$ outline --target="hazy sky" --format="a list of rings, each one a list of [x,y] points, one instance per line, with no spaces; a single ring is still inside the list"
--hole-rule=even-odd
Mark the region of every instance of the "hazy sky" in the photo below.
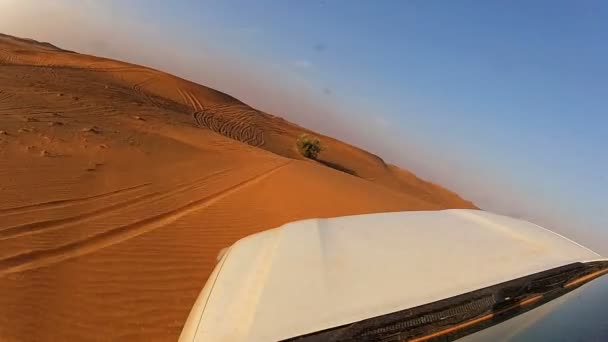
[[[457,191],[483,208],[531,220],[577,240],[608,255],[608,51],[608,3],[600,1],[493,1],[236,1],[54,1],[0,0],[0,32],[49,41],[65,48],[154,66],[234,95],[253,106],[368,149],[397,164]]]

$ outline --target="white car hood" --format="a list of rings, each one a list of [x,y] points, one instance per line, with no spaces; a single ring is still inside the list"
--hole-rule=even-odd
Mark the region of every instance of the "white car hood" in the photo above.
[[[192,310],[181,336],[180,341],[274,341],[297,336],[429,303],[571,263],[601,260],[600,255],[557,234],[531,223],[477,210],[446,210],[431,212],[399,212],[299,221],[247,237],[235,243],[223,256]]]

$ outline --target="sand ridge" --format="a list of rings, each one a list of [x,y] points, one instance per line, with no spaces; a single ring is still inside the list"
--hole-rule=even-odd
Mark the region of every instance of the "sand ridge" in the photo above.
[[[214,266],[218,251],[244,236],[299,219],[390,211],[475,207],[472,203],[437,185],[422,180],[410,172],[388,164],[376,155],[255,109],[229,95],[151,68],[63,50],[49,44],[0,34],[0,294],[0,341],[58,340],[98,341],[175,341],[191,307]],[[296,138],[303,133],[318,135],[327,148],[318,162],[305,159],[295,149]]]

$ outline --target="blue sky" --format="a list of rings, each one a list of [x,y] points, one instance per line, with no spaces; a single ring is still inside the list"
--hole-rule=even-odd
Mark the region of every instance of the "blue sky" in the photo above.
[[[15,23],[0,23],[0,31],[45,39],[70,48],[156,66],[240,97],[250,104],[369,149],[397,164],[453,189],[486,209],[530,219],[578,240],[608,255],[608,114],[605,107],[608,100],[608,4],[600,1],[520,1],[500,2],[474,1],[178,1],[137,1],[100,3],[67,1],[41,9],[40,3],[29,6],[13,0]],[[68,29],[72,20],[85,20],[88,26],[77,33]],[[22,19],[41,17],[36,26],[25,27]],[[65,18],[53,17],[43,11],[63,13]]]

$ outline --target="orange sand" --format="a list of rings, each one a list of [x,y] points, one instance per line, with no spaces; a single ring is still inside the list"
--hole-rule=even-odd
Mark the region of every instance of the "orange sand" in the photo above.
[[[380,157],[318,133],[326,148],[318,162],[303,159],[294,147],[297,136],[311,131],[257,110],[221,92],[146,67],[64,51],[47,44],[0,35],[0,294],[0,340],[110,340],[175,341],[193,303],[215,263],[217,252],[243,236],[298,219],[387,211],[474,207],[472,203],[441,187],[418,179],[414,174],[385,163]]]

